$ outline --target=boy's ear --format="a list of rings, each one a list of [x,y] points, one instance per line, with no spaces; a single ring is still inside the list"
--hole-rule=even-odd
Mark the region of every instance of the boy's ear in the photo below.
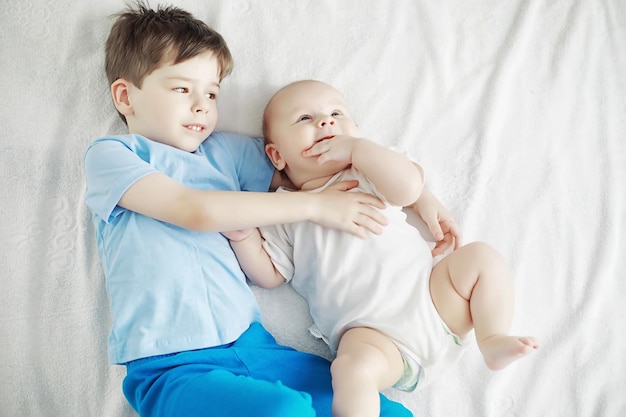
[[[272,163],[277,170],[282,170],[285,168],[286,164],[279,151],[273,143],[270,143],[265,145],[265,151],[269,158]]]
[[[111,84],[111,92],[114,104],[117,110],[122,114],[126,116],[133,114],[133,110],[132,105],[129,94],[130,82],[124,79],[120,78]]]

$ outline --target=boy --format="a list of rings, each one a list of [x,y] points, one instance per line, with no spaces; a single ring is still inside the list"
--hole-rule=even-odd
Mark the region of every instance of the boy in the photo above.
[[[382,234],[360,239],[307,222],[262,227],[260,236],[257,230],[242,232],[231,241],[243,270],[254,283],[270,288],[288,281],[308,301],[314,324],[312,332],[326,341],[336,357],[331,366],[334,416],[379,416],[379,391],[394,386],[408,391],[423,385],[460,359],[469,332],[474,328],[477,342],[487,366],[492,370],[501,369],[538,348],[536,337],[508,336],[512,314],[513,294],[508,269],[500,255],[484,243],[468,244],[449,254],[434,266],[428,246],[414,227],[407,223],[402,208],[418,200],[422,191],[423,175],[421,168],[403,156],[360,137],[342,96],[332,86],[316,81],[301,81],[286,86],[272,97],[263,116],[267,154],[276,168],[283,171],[298,190],[321,191],[337,181],[357,180],[362,191],[377,195],[389,204],[383,213],[390,221]]]
[[[129,134],[98,139],[86,150],[85,163],[87,187],[86,202],[93,214],[98,248],[106,276],[113,321],[109,342],[109,362],[128,367],[122,390],[130,404],[142,417],[201,416],[329,416],[332,393],[329,364],[325,359],[281,346],[263,329],[258,306],[226,238],[217,232],[277,223],[307,220],[363,236],[366,230],[377,232],[386,221],[377,209],[382,204],[370,194],[340,192],[355,185],[348,182],[324,194],[298,193],[280,195],[267,192],[275,170],[265,157],[261,141],[230,134],[212,133],[217,121],[216,101],[222,80],[232,69],[231,55],[222,37],[190,14],[173,6],[152,10],[141,4],[118,15],[106,44],[106,70],[115,107],[127,125]],[[384,416],[407,416],[412,414],[402,406],[382,397]]]

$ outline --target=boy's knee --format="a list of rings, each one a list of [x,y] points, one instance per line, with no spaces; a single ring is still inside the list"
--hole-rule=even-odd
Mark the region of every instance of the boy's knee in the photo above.
[[[203,372],[197,375],[189,375],[175,383],[175,392],[162,393],[160,397],[166,408],[163,413],[157,413],[153,415],[175,416],[173,415],[191,416],[208,414],[222,416],[288,417],[300,416],[307,417],[315,417],[315,411],[313,407],[311,395],[285,386],[279,381],[270,381],[242,375],[237,375],[225,370],[220,369],[209,372]]]
[[[312,399],[309,394],[291,389],[283,386],[279,383],[282,388],[279,394],[272,398],[268,397],[263,410],[259,410],[253,415],[261,417],[292,417],[296,416],[309,417],[315,417],[316,413],[312,405]]]

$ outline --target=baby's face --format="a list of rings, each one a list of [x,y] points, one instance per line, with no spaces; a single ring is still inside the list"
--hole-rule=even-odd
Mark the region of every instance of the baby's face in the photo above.
[[[190,152],[196,151],[201,142],[211,134],[217,122],[217,110],[216,101],[219,90],[219,65],[211,52],[205,52],[177,64],[165,63],[144,78],[141,89],[131,84],[129,88],[129,96],[132,107],[130,114],[126,116],[130,133],[139,134],[157,142],[163,143]]]
[[[316,158],[304,157],[302,153],[321,140],[337,135],[359,136],[358,129],[347,109],[345,101],[339,92],[329,85],[315,81],[303,81],[288,86],[278,92],[272,100],[267,110],[266,119],[271,144],[278,152],[281,159],[277,166],[277,161],[269,155],[278,169],[283,168],[294,184],[305,182],[314,179],[333,174],[345,168],[345,164],[329,163],[318,165]],[[284,162],[284,167],[279,166]]]

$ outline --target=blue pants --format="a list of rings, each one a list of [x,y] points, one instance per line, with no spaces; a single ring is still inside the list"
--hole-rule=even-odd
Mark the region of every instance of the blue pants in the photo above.
[[[277,344],[272,336],[260,324],[254,323],[235,343],[204,349],[141,359],[127,364],[127,375],[123,384],[124,393],[131,406],[143,417],[330,417],[332,396],[330,364],[326,359]],[[381,394],[381,417],[409,417],[413,414],[400,404],[389,400]]]

